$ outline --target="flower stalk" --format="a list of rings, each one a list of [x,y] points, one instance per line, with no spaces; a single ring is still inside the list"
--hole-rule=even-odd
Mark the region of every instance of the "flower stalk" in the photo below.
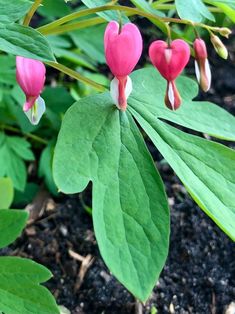
[[[72,13],[55,21],[43,26],[36,29],[43,34],[48,34],[50,29],[50,34],[54,34],[53,30],[58,32],[58,27],[62,28],[65,26],[60,26],[66,23],[82,17],[90,15],[96,13],[110,10],[123,11],[127,13],[127,15],[137,15],[142,16],[148,19],[154,20],[158,22],[169,23],[175,23],[188,25],[192,25],[192,22],[188,20],[182,19],[165,17],[161,17],[151,13],[143,11],[139,9],[126,6],[112,5],[108,4],[103,6],[87,9],[77,12]],[[220,32],[220,28],[211,26],[201,23],[194,23],[194,27],[195,26],[201,27],[215,32]],[[61,32],[62,34],[62,29]]]
[[[94,81],[87,78],[83,76],[77,72],[59,63],[53,62],[46,62],[46,64],[56,69],[77,80],[81,82],[89,85],[99,91],[102,92],[106,91],[106,87],[102,85],[97,83]]]
[[[31,20],[33,16],[37,10],[38,8],[41,4],[43,0],[35,0],[34,3],[25,17],[23,24],[24,26],[28,26],[29,25]]]

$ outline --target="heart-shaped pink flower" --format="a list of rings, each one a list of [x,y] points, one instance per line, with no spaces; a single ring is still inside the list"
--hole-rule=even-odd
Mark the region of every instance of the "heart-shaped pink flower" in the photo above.
[[[166,80],[171,81],[175,80],[181,73],[185,67],[189,60],[190,56],[190,49],[188,44],[180,39],[175,40],[169,45],[165,42],[160,40],[153,42],[150,46],[149,50],[149,54],[151,61],[161,74]]]
[[[137,26],[132,23],[128,23],[124,25],[120,30],[119,24],[115,21],[111,21],[108,25],[105,32],[104,41],[105,54],[107,63],[110,69],[114,76],[118,78],[128,76],[132,71],[138,62],[142,52],[143,46],[142,38],[139,30]]]
[[[111,21],[108,25],[105,32],[104,39],[104,44],[106,60],[109,67],[111,71],[115,77],[111,84],[111,95],[114,102],[120,110],[125,111],[127,106],[127,99],[132,89],[132,85],[131,80],[128,76],[132,71],[136,65],[140,58],[142,51],[143,47],[143,43],[141,35],[139,29],[134,24],[130,23],[125,24],[121,29],[119,25],[116,21]]]
[[[163,77],[168,81],[166,94],[165,98],[165,102],[166,106],[173,110],[179,108],[181,101],[180,95],[175,84],[175,80],[181,73],[185,67],[189,60],[190,56],[190,48],[188,44],[180,39],[172,41],[169,45],[165,42],[161,40],[157,40],[150,45],[149,51],[149,55],[152,63],[158,70]]]

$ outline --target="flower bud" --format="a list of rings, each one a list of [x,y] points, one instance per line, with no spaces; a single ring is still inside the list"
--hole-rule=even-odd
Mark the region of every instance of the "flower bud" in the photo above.
[[[213,34],[212,33],[210,38],[215,50],[220,57],[224,59],[227,59],[228,57],[228,51],[224,44],[223,43],[218,36],[217,36]]]
[[[195,70],[197,79],[203,91],[207,92],[210,88],[211,82],[211,72],[209,64],[207,57],[207,49],[205,43],[202,39],[198,38],[197,38],[194,43],[195,61]]]
[[[219,32],[221,36],[228,38],[229,38],[229,35],[233,33],[232,32],[229,28],[223,27],[224,28],[220,28]]]
[[[104,39],[104,44],[106,60],[109,67],[111,71],[115,77],[111,84],[111,95],[115,103],[119,109],[125,111],[127,106],[127,98],[131,92],[132,88],[131,80],[129,77],[129,75],[133,70],[140,58],[142,51],[143,47],[143,43],[141,35],[139,29],[134,24],[130,23],[125,24],[120,31],[119,24],[115,21],[111,21],[108,25],[105,32]]]
[[[23,106],[23,109],[26,115],[29,119],[32,124],[38,124],[42,116],[45,111],[45,104],[44,100],[39,96],[44,88],[45,80],[46,69],[43,63],[37,60],[16,56],[16,78],[19,85],[25,94],[26,98],[26,101]]]
[[[169,46],[166,42],[159,40],[156,41],[151,44],[149,50],[149,54],[152,64],[157,68],[160,73],[167,81],[167,89],[165,97],[165,103],[167,107],[173,110],[178,109],[181,103],[181,98],[175,84],[175,80],[180,74],[183,70],[188,62],[190,57],[190,49],[188,44],[180,39],[174,40]]]

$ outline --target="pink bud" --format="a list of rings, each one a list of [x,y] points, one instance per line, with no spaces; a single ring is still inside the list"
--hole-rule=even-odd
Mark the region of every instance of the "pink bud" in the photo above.
[[[203,91],[207,92],[210,88],[211,82],[211,73],[209,63],[207,57],[207,49],[205,43],[202,39],[198,38],[197,38],[194,43],[195,61],[195,70],[197,79]]]
[[[125,110],[127,105],[127,96],[130,92],[126,86],[128,80],[128,76],[132,71],[136,65],[140,58],[142,51],[143,47],[143,43],[141,35],[139,29],[134,24],[130,23],[125,24],[120,30],[119,24],[115,21],[111,21],[108,25],[105,32],[104,39],[104,44],[106,60],[109,67],[111,71],[118,81],[118,93],[117,97],[118,99],[114,101],[121,110]],[[114,91],[110,90],[112,95],[116,94],[116,86]]]
[[[167,84],[167,90],[165,96],[165,103],[168,108],[172,110],[176,110],[180,107],[181,103],[181,98],[178,90],[176,86],[175,81],[168,81]]]
[[[16,58],[16,78],[18,83],[26,96],[26,101],[23,108],[25,112],[26,111],[30,110],[34,105],[36,101],[40,95],[44,87],[45,81],[46,68],[43,63],[37,60],[26,58],[18,56]]]
[[[149,50],[149,55],[152,63],[158,70],[163,77],[168,81],[166,94],[165,99],[165,103],[167,107],[173,110],[178,109],[181,103],[181,99],[178,91],[174,81],[181,73],[185,67],[189,60],[190,56],[190,49],[188,44],[182,40],[178,39],[174,40],[169,46],[166,42],[159,40],[156,41],[151,44]]]

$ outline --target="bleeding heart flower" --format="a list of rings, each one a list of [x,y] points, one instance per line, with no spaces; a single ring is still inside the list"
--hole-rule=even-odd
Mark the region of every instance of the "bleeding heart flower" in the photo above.
[[[151,44],[149,50],[149,54],[152,64],[157,68],[160,73],[167,81],[167,89],[165,99],[165,103],[167,107],[173,110],[178,109],[181,103],[181,98],[176,86],[175,80],[181,73],[185,67],[189,60],[190,56],[190,49],[188,44],[182,40],[178,39],[173,41],[168,45],[166,42],[159,40],[156,41]]]
[[[211,84],[211,72],[209,63],[207,57],[207,49],[205,43],[202,39],[198,38],[197,38],[194,43],[195,61],[195,70],[197,79],[203,91],[207,92],[210,88]]]
[[[141,35],[139,29],[134,24],[130,23],[125,24],[120,30],[119,24],[115,21],[111,21],[108,25],[105,32],[104,39],[104,44],[106,60],[109,67],[111,71],[115,77],[111,83],[111,87],[110,91],[114,102],[120,110],[125,111],[127,106],[127,99],[130,94],[132,90],[132,83],[129,75],[132,71],[138,62],[142,52],[143,47],[143,43]]]
[[[24,57],[16,56],[16,78],[18,83],[25,94],[26,98],[26,101],[23,106],[23,109],[30,121],[34,125],[38,124],[42,116],[45,111],[45,104],[44,100],[40,96],[40,95],[44,87],[45,81],[46,69],[43,63],[37,60],[25,58]]]

